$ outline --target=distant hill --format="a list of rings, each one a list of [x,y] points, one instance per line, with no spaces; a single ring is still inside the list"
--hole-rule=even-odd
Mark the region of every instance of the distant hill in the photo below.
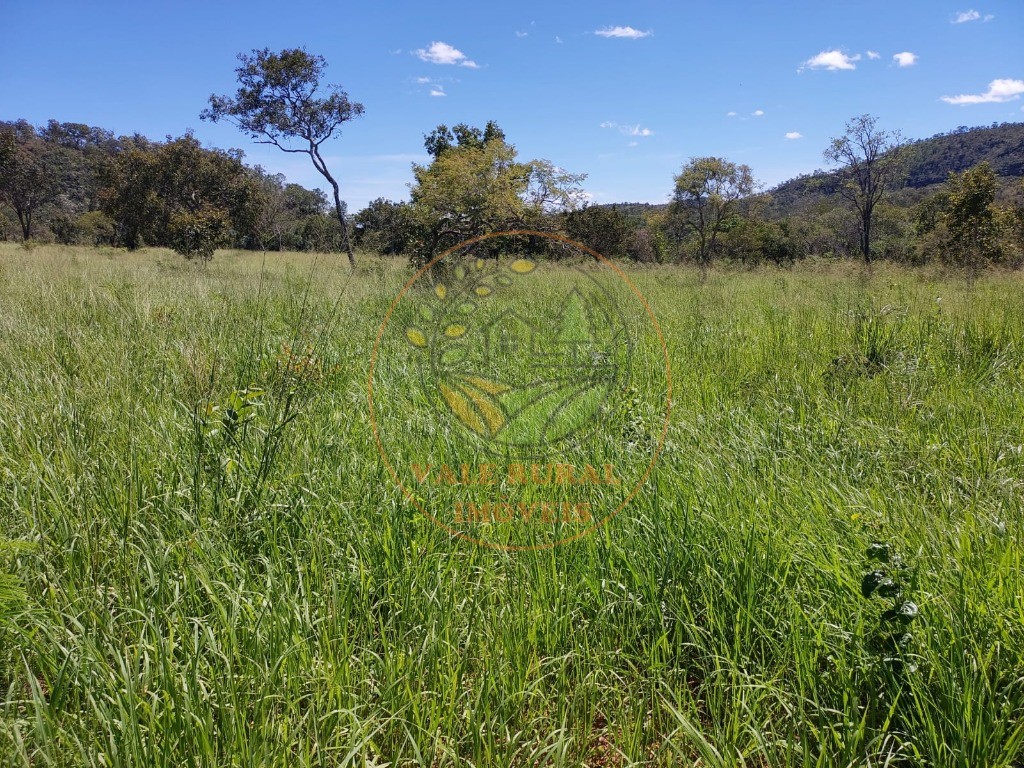
[[[928,188],[946,181],[950,172],[961,172],[986,160],[1004,181],[1024,177],[1024,123],[1002,123],[984,127],[969,128],[962,126],[950,132],[911,142],[909,146],[911,152],[904,192],[898,196],[903,204],[911,203],[925,194]],[[806,209],[836,193],[838,188],[838,177],[834,171],[819,170],[784,182],[768,191],[772,198],[771,211],[775,216],[790,215]],[[615,209],[629,218],[641,217],[645,212],[663,210],[668,204],[635,203],[601,204]]]
[[[985,127],[968,128],[963,126],[949,132],[909,143],[910,154],[905,185],[909,197],[918,197],[911,192],[945,182],[950,172],[959,173],[987,160],[996,173],[1004,179],[1024,178],[1024,123],[1003,123]],[[838,187],[838,178],[835,172],[819,170],[787,181],[770,190],[773,211],[778,214],[793,213],[835,193]]]

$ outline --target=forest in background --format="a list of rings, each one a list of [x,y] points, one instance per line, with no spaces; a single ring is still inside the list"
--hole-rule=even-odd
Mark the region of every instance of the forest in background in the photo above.
[[[414,167],[411,201],[376,200],[350,217],[353,243],[364,251],[407,256],[419,264],[460,239],[504,228],[528,228],[565,234],[606,256],[661,263],[732,261],[745,264],[790,263],[807,258],[856,258],[863,235],[862,220],[844,197],[844,169],[806,174],[763,192],[749,168],[721,158],[693,158],[675,178],[666,167],[667,204],[588,205],[580,187],[585,175],[568,173],[543,160],[520,161],[501,129],[492,121],[484,130],[465,125],[439,126],[424,138],[431,163]],[[326,195],[244,162],[243,151],[203,147],[191,133],[157,142],[141,135],[117,136],[104,128],[54,120],[41,127],[19,120],[0,123],[0,240],[122,247],[168,246],[189,257],[210,258],[216,246],[258,250],[341,251],[343,233]],[[976,267],[991,264],[1016,266],[1024,261],[1024,123],[967,128],[900,145],[902,168],[871,216],[870,258],[913,264],[941,261]],[[495,180],[481,189],[470,180],[486,176]]]

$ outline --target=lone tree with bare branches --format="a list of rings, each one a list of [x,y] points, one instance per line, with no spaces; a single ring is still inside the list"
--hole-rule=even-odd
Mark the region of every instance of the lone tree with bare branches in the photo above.
[[[871,234],[875,208],[901,181],[904,169],[905,144],[899,132],[879,130],[876,117],[865,114],[847,121],[845,135],[834,139],[824,153],[824,158],[827,162],[844,166],[839,172],[841,179],[839,193],[852,203],[859,218],[860,249],[866,264],[871,264]]]
[[[350,264],[354,267],[355,261],[338,182],[330,172],[321,153],[321,145],[339,132],[342,124],[364,114],[363,105],[352,101],[340,86],[328,84],[324,98],[316,95],[327,63],[323,56],[310,54],[303,49],[286,49],[276,54],[265,48],[237,56],[241,64],[236,70],[239,87],[234,97],[211,95],[208,108],[201,113],[201,119],[215,122],[224,119],[235,125],[257,143],[272,144],[285,152],[309,154],[315,168],[332,186],[336,214],[341,227],[342,239]]]

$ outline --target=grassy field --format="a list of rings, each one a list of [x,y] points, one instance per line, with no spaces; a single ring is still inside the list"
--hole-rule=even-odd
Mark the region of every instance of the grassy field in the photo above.
[[[365,384],[378,323],[409,274],[403,263],[363,256],[355,276],[334,256],[220,253],[206,268],[159,250],[138,253],[1,245],[0,270],[0,764],[14,766],[882,766],[1024,766],[1024,274],[963,276],[827,265],[749,272],[627,267],[664,329],[672,365],[674,405],[663,454],[649,482],[629,507],[595,533],[554,549],[513,553],[468,544],[416,514],[390,479],[374,447]],[[216,430],[231,410],[241,426],[229,436]],[[658,397],[640,376],[638,397]]]

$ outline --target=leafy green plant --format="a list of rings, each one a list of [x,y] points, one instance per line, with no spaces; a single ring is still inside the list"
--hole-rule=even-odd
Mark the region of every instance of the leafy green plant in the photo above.
[[[226,481],[236,476],[249,430],[264,405],[265,391],[261,389],[243,389],[232,391],[221,403],[208,403],[199,426],[204,447],[207,471],[214,473]]]
[[[195,447],[197,463],[194,478],[194,496],[198,503],[208,502],[215,517],[224,520],[228,534],[244,551],[256,552],[267,532],[258,522],[275,503],[279,488],[275,480],[281,469],[278,459],[283,448],[287,426],[298,416],[297,390],[293,388],[275,392],[256,388],[233,390],[220,403],[208,403],[203,411],[194,416]]]
[[[866,599],[878,598],[887,607],[878,616],[874,631],[869,640],[869,647],[876,655],[877,661],[898,673],[904,669],[905,655],[910,649],[913,639],[910,629],[919,616],[919,606],[910,597],[914,576],[913,571],[900,554],[888,543],[874,542],[866,549],[866,557],[874,567],[863,575],[861,583],[861,594]]]
[[[853,318],[850,351],[836,357],[830,362],[824,373],[824,379],[829,383],[841,384],[862,377],[871,378],[886,370],[897,358],[900,348],[900,325],[887,317],[892,313],[890,307],[884,307],[880,310],[861,309],[855,312]]]

